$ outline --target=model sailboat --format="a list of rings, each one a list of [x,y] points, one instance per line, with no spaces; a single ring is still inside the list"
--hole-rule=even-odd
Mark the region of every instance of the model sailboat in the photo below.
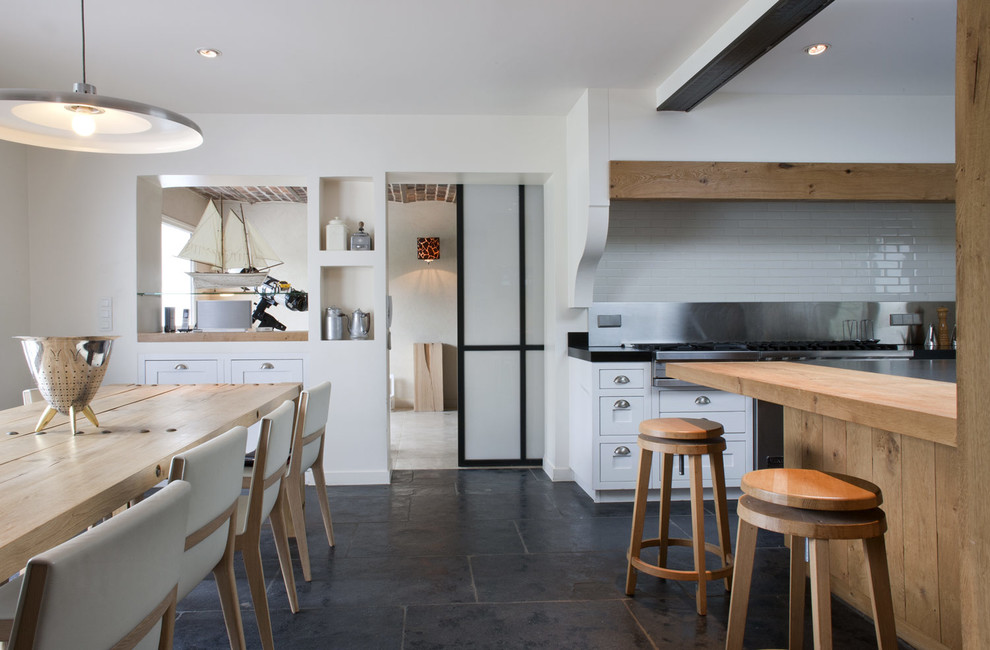
[[[282,263],[271,247],[244,218],[242,209],[240,217],[231,210],[224,220],[214,204],[210,201],[189,240],[176,257],[212,266],[213,270],[208,272],[187,272],[193,278],[195,289],[233,289],[241,287],[256,287],[262,285],[268,276],[267,270]]]

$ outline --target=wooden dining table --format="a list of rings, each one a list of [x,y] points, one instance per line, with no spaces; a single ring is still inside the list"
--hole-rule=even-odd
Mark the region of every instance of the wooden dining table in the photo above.
[[[40,402],[0,411],[0,576],[8,576],[20,571],[31,557],[68,539],[167,478],[172,457],[238,425],[249,426],[287,400],[297,399],[302,387],[299,383],[269,384],[165,385],[102,385],[91,405],[101,426],[80,422],[81,433],[72,436],[67,415],[58,415],[39,433],[33,431],[46,403]]]

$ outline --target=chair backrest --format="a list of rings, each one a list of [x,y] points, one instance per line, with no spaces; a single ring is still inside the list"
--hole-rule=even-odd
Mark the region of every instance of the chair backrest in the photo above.
[[[183,550],[191,489],[185,482],[175,482],[126,511],[66,542],[29,560],[26,568],[14,621],[10,645],[11,650],[28,649],[171,647],[175,611],[176,577]]]
[[[178,583],[178,597],[180,601],[214,569],[224,554],[241,490],[244,455],[247,443],[247,428],[238,426],[215,438],[173,457],[169,477],[169,481],[182,480],[192,485],[192,497],[186,531],[186,549],[182,559]]]
[[[324,443],[324,437],[328,420],[331,389],[331,383],[327,381],[319,384],[301,393],[292,449],[291,475],[301,474],[311,467],[319,456],[320,449]]]
[[[31,388],[22,390],[22,401],[23,405],[28,405],[35,402],[44,401],[39,389],[35,388]]]
[[[289,453],[291,447],[295,406],[293,402],[287,400],[262,420],[261,432],[257,446],[248,495],[248,518],[252,520],[249,526],[259,524],[268,517],[276,501],[282,481],[287,473]]]

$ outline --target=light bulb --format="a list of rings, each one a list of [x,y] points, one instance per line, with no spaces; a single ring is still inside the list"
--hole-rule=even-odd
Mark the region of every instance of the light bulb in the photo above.
[[[95,132],[96,128],[95,121],[90,113],[76,112],[71,121],[73,131],[78,135],[83,136],[90,136]]]

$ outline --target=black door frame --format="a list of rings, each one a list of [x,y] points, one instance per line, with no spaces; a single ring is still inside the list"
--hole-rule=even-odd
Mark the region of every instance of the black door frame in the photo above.
[[[464,244],[463,239],[464,221],[463,184],[458,184],[456,195],[457,283],[457,328],[458,342],[457,353],[458,375],[458,466],[465,467],[503,466],[542,466],[543,458],[533,459],[526,458],[527,441],[526,352],[544,351],[544,345],[526,344],[526,328],[525,251],[525,185],[519,185],[518,235],[519,245],[519,345],[464,345]],[[465,406],[464,363],[465,352],[481,352],[486,351],[518,351],[520,356],[520,431],[519,435],[520,451],[519,458],[505,459],[481,459],[469,460],[465,458]]]

